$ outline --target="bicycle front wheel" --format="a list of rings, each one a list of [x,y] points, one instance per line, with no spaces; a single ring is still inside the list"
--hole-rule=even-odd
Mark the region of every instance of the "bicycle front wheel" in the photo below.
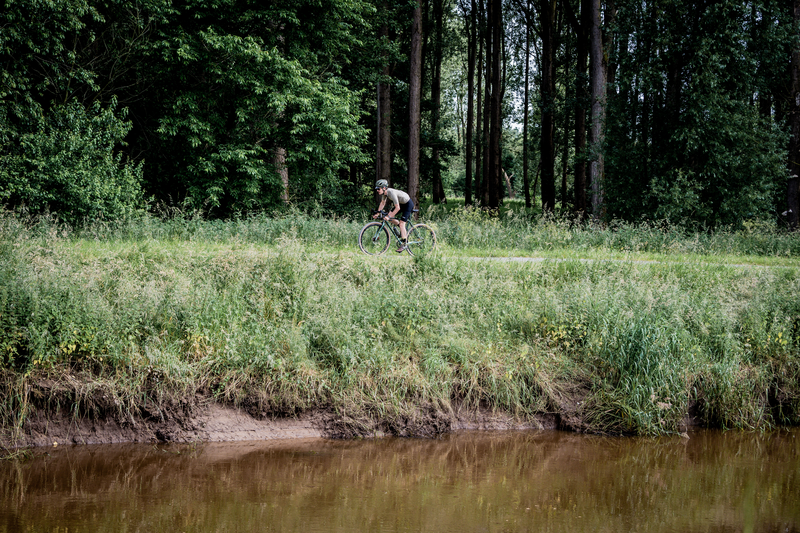
[[[411,255],[416,255],[420,256],[425,255],[434,249],[436,245],[436,235],[432,228],[431,228],[425,224],[416,224],[408,234],[407,249]]]
[[[361,250],[365,253],[371,255],[378,255],[382,254],[388,249],[390,242],[390,236],[385,226],[379,222],[370,222],[363,227],[359,234],[358,243]]]

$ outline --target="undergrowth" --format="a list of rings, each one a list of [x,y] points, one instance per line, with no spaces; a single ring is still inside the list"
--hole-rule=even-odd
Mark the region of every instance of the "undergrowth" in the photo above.
[[[442,242],[438,252],[424,258],[368,257],[355,252],[354,238],[362,221],[324,219],[296,213],[221,222],[189,217],[143,218],[120,224],[96,223],[76,230],[49,220],[27,221],[8,214],[0,216],[0,417],[6,432],[18,431],[31,409],[60,410],[76,416],[161,417],[166,406],[202,394],[245,408],[256,416],[287,415],[320,408],[386,420],[389,426],[420,409],[446,410],[454,404],[503,410],[525,419],[558,410],[565,394],[579,389],[577,413],[590,431],[632,434],[676,433],[688,411],[695,410],[706,425],[730,428],[762,428],[800,423],[800,277],[794,264],[800,248],[797,236],[761,228],[712,235],[686,234],[674,228],[617,225],[599,229],[556,219],[534,221],[508,214],[497,219],[480,212],[467,211],[445,217],[429,212]],[[649,249],[784,257],[790,265],[774,268],[695,263],[586,261],[571,257],[528,263],[502,263],[455,256],[450,252],[462,244],[495,250],[506,244],[536,250],[546,242],[566,248]]]

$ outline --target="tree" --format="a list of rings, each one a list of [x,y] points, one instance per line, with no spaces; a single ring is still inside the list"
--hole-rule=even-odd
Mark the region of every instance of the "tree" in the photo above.
[[[541,185],[542,205],[543,211],[552,211],[555,206],[555,98],[556,91],[555,82],[555,67],[554,60],[556,44],[555,25],[557,0],[537,0],[538,13],[541,25],[541,35],[542,45],[540,71],[541,73],[540,102],[542,120],[540,141],[541,163]]]
[[[523,114],[523,184],[526,209],[532,206],[530,190],[529,165],[529,143],[528,139],[529,133],[529,112],[530,66],[530,45],[533,21],[531,20],[532,8],[530,4],[530,0],[526,0],[526,4],[523,13],[525,16],[525,64],[524,87]]]
[[[143,207],[142,167],[123,154],[124,140],[131,128],[126,109],[118,109],[118,99],[103,87],[107,79],[118,81],[125,78],[131,67],[129,42],[147,34],[148,24],[134,12],[111,10],[105,14],[119,18],[108,22],[98,6],[79,0],[59,3],[9,2],[0,14],[0,202],[14,207],[23,205],[31,212],[53,211],[68,222],[78,222],[86,218],[121,218]],[[111,43],[120,46],[119,57],[109,59],[108,48]],[[91,68],[108,68],[112,63],[116,70],[102,77]],[[163,7],[153,2],[155,12]]]
[[[441,91],[444,29],[444,0],[433,0],[434,23],[433,48],[433,71],[431,93],[432,105],[431,132],[433,140],[432,155],[433,173],[432,182],[433,202],[437,204],[446,202],[441,174],[441,134],[440,130],[441,108]]]
[[[500,199],[502,163],[501,158],[502,100],[502,74],[501,53],[503,45],[502,34],[502,0],[490,0],[489,18],[490,22],[490,30],[492,34],[491,43],[491,93],[490,114],[489,169],[486,178],[488,202],[487,207],[492,208],[498,208]]]
[[[477,22],[476,26],[477,34],[477,71],[476,94],[476,127],[475,160],[476,177],[475,182],[475,197],[478,203],[483,203],[483,198],[481,192],[486,173],[484,151],[486,144],[486,115],[484,105],[485,84],[484,51],[486,39],[484,0],[478,0]]]
[[[540,159],[532,194],[541,173],[543,209],[555,209],[557,161],[561,174],[562,207],[568,202],[566,176],[573,168],[576,211],[587,210],[585,161],[590,161],[593,215],[630,219],[663,218],[695,225],[740,224],[744,219],[773,217],[786,210],[791,227],[797,227],[800,129],[797,1],[768,0],[594,0],[462,0],[466,48],[465,73],[455,74],[449,0],[410,3],[398,0],[277,0],[263,4],[224,0],[214,4],[156,1],[134,5],[120,1],[68,0],[54,4],[14,0],[0,14],[0,200],[7,206],[57,210],[63,218],[123,216],[143,206],[146,198],[182,204],[221,217],[308,199],[329,206],[353,205],[368,196],[364,177],[373,162],[378,177],[397,179],[402,163],[390,154],[408,152],[408,190],[417,201],[422,187],[432,186],[435,202],[444,200],[452,115],[461,111],[466,78],[466,118],[461,118],[466,146],[465,201],[496,208],[501,202],[503,168],[530,189],[528,141],[538,138]],[[517,137],[505,128],[515,101],[522,102],[521,169],[515,168]],[[430,31],[423,31],[422,18],[430,8]],[[587,66],[593,94],[587,96]]]
[[[408,146],[408,180],[407,184],[408,192],[414,202],[418,203],[420,157],[420,131],[421,111],[420,107],[421,93],[422,58],[422,0],[416,0],[412,23],[409,84],[409,123]]]
[[[590,77],[592,102],[591,109],[591,134],[593,159],[590,164],[590,181],[592,193],[592,213],[595,218],[602,218],[604,213],[604,156],[603,152],[606,92],[606,68],[601,27],[601,0],[591,0],[590,53],[591,77]]]
[[[795,45],[791,55],[790,75],[791,79],[790,97],[788,103],[788,112],[790,132],[790,139],[788,151],[788,155],[787,208],[787,219],[789,227],[796,230],[800,219],[800,196],[799,192],[800,186],[800,39],[796,34]],[[800,0],[794,0],[792,6],[792,18],[795,30],[800,29]]]
[[[334,190],[341,173],[351,162],[365,161],[362,147],[367,131],[359,122],[360,99],[341,76],[350,48],[359,45],[352,28],[367,24],[362,17],[371,7],[360,2],[331,2],[312,10],[301,4],[276,2],[255,6],[230,0],[212,9],[196,3],[185,7],[159,29],[159,36],[145,52],[161,59],[142,76],[150,77],[158,91],[143,104],[158,111],[143,127],[142,135],[154,130],[162,149],[151,149],[146,168],[151,186],[163,195],[218,210],[221,216],[236,210],[257,209],[277,202],[287,195],[284,170],[290,176],[300,198],[318,191]],[[285,165],[274,165],[285,149]]]
[[[391,184],[391,165],[392,155],[391,132],[392,111],[391,92],[391,80],[392,68],[387,51],[383,55],[384,63],[382,67],[381,78],[378,83],[377,100],[377,133],[376,178],[385,180]],[[383,1],[381,8],[384,18],[380,26],[379,39],[383,41],[389,40],[388,5],[388,1]]]
[[[465,180],[465,205],[472,205],[473,158],[473,144],[475,133],[474,123],[475,119],[475,77],[477,46],[477,7],[476,0],[471,0],[470,7],[462,6],[467,30],[468,63],[467,80],[467,112],[465,142],[466,171]]]
[[[587,89],[587,71],[589,55],[592,0],[580,0],[580,13],[578,18],[570,11],[570,17],[572,28],[577,37],[576,56],[575,94],[576,101],[575,112],[574,141],[575,147],[574,180],[573,184],[574,194],[574,210],[578,213],[586,213],[587,209],[586,194],[586,140],[586,105],[590,101]]]

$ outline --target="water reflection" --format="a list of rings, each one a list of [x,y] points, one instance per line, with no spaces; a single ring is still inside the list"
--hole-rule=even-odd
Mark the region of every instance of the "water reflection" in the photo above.
[[[31,461],[0,463],[0,532],[37,531],[101,532],[350,531],[500,531],[800,532],[800,431],[760,434],[705,431],[693,433],[691,438],[632,439],[595,437],[548,431],[511,433],[464,433],[433,441],[392,439],[357,442],[306,440],[172,446],[114,445],[38,450]]]

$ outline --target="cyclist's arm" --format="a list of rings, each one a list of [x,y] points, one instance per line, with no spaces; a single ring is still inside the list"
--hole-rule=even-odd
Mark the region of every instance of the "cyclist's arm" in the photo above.
[[[381,200],[377,209],[378,213],[377,213],[372,217],[377,219],[380,215],[380,213],[384,208],[386,202],[386,198],[384,195]]]

